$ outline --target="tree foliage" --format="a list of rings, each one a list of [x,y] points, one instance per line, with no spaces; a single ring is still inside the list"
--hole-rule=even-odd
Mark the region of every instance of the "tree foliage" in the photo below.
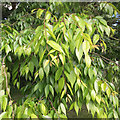
[[[93,117],[94,117],[96,113],[98,118],[118,118],[119,114],[119,90],[117,90],[113,82],[110,70],[111,70],[119,74],[119,68],[117,63],[110,63],[114,65],[107,68],[105,68],[105,64],[102,59],[104,56],[100,55],[99,53],[105,54],[107,48],[106,41],[108,39],[114,35],[114,29],[108,24],[107,19],[112,17],[118,10],[113,4],[109,3],[78,3],[69,3],[67,6],[67,3],[59,3],[49,3],[50,7],[47,9],[48,4],[44,3],[33,3],[34,7],[29,3],[21,3],[19,7],[7,18],[10,18],[6,20],[1,24],[2,32],[2,44],[1,42],[2,48],[1,47],[2,55],[2,76],[0,80],[1,89],[0,98],[1,107],[3,111],[0,118],[13,118],[11,117],[20,118],[67,118],[67,111],[74,109],[77,115],[81,109],[84,103],[87,107],[89,113],[90,111]],[[14,103],[14,99],[13,101],[10,94],[10,89],[12,85],[16,86],[19,90],[23,92],[24,96],[20,102]],[[19,9],[23,4],[25,7],[21,12]],[[14,18],[15,23],[11,23]],[[70,11],[70,6],[73,6]],[[38,8],[35,6],[39,4]],[[104,73],[107,71],[109,74]],[[28,12],[25,12],[27,8]]]

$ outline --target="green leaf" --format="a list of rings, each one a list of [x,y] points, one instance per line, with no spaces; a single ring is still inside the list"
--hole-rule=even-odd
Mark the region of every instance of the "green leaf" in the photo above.
[[[45,68],[49,63],[49,60],[45,60],[44,63],[43,67]]]
[[[80,88],[81,85],[80,78],[77,78],[77,83]]]
[[[18,50],[18,54],[19,60],[23,52],[23,48],[21,47],[19,47]]]
[[[74,108],[76,112],[77,116],[78,116],[79,107],[78,106],[76,100],[74,103]]]
[[[114,118],[119,118],[118,115],[118,114],[114,109]]]
[[[40,58],[39,65],[41,65],[42,60],[44,56],[46,49],[43,51],[40,49]]]
[[[8,100],[4,95],[2,98],[2,106],[4,113],[5,111],[7,106],[7,102]]]
[[[60,77],[62,75],[63,69],[62,67],[59,67],[55,74],[55,81],[57,81]]]
[[[67,116],[63,114],[60,114],[60,118],[67,119]]]
[[[7,112],[2,112],[0,115],[0,120],[4,119],[2,118],[7,118]]]
[[[60,106],[62,111],[66,116],[66,109],[63,103],[60,103]]]
[[[91,97],[93,101],[95,101],[96,95],[95,91],[93,89],[91,92]]]
[[[100,106],[101,99],[101,96],[100,95],[96,95],[96,100]]]
[[[94,45],[98,42],[99,38],[99,34],[95,34],[93,37],[93,43]]]
[[[82,31],[86,30],[85,29],[85,21],[83,19],[79,18],[76,16],[75,15],[75,19],[78,23],[78,24]]]
[[[93,103],[91,111],[93,117],[94,119],[94,115],[96,111],[96,107]]]
[[[63,65],[64,65],[65,61],[65,55],[61,54],[59,54],[60,59]]]
[[[62,92],[61,96],[61,100],[62,99],[66,92],[65,88]]]
[[[92,68],[89,68],[88,73],[88,74],[91,80],[93,77],[93,72]]]
[[[106,26],[107,26],[107,24],[106,20],[103,19],[103,17],[99,16],[94,17],[97,18],[100,22],[101,23]]]
[[[91,60],[89,55],[87,54],[86,53],[85,58],[86,66],[89,68],[91,64]]]
[[[64,77],[63,77],[59,80],[58,85],[58,87],[60,94],[64,86],[65,82]]]
[[[66,76],[70,82],[73,89],[73,86],[76,80],[76,76],[74,72],[75,71],[71,71],[69,75],[66,71],[64,72]]]
[[[12,61],[12,60],[11,56],[7,56],[7,58],[11,63]]]
[[[11,50],[10,46],[7,44],[6,43],[5,48],[6,54],[8,54]]]
[[[106,91],[108,97],[110,97],[110,95],[111,91],[109,87],[108,87]]]
[[[33,75],[34,67],[34,65],[32,61],[30,61],[29,64],[29,69],[32,75]]]
[[[86,103],[90,103],[89,102],[91,98],[89,94],[89,92],[86,97]]]
[[[69,47],[70,45],[70,49],[72,53],[73,54],[74,54],[75,46],[76,48],[75,41],[73,40],[71,41]]]
[[[102,90],[105,92],[107,86],[106,83],[102,83],[101,86]]]
[[[40,105],[40,109],[44,116],[45,115],[47,114],[47,110],[44,104],[42,102]]]
[[[40,19],[42,14],[44,10],[40,9],[38,9],[36,16],[36,17]]]
[[[90,32],[91,34],[92,30],[92,25],[87,23],[88,22],[85,23],[88,30],[88,32]]]
[[[71,85],[73,89],[73,86],[76,80],[76,76],[74,72],[75,71],[71,71],[69,76],[69,80],[71,84]]]
[[[79,71],[78,67],[75,66],[74,71],[77,77],[78,78],[79,78],[79,74],[81,74],[80,69]]]
[[[73,92],[69,84],[67,83],[66,83],[72,95],[73,95]]]
[[[94,87],[97,94],[99,89],[97,79],[94,83]]]
[[[113,112],[111,112],[108,114],[108,118],[113,118]]]
[[[75,94],[76,92],[77,91],[79,87],[77,83],[75,83]]]
[[[52,86],[50,85],[49,84],[49,89],[53,96],[54,96],[54,90]]]
[[[82,57],[83,53],[82,44],[78,50],[76,47],[76,55],[78,59],[79,63]]]
[[[72,103],[69,109],[70,112],[73,108],[74,106],[74,103]]]
[[[86,106],[88,110],[89,113],[90,109],[92,109],[92,102],[90,100],[90,102],[86,104]]]
[[[5,91],[4,90],[0,90],[0,99],[5,93]]]
[[[90,45],[88,41],[86,40],[85,40],[82,45],[83,52],[86,54],[88,54],[89,48],[90,50]]]
[[[31,52],[31,48],[26,48],[25,50],[25,54],[29,56],[30,56]]]
[[[43,67],[46,74],[46,76],[48,76],[50,68],[49,66],[49,62],[46,67],[46,63],[45,65],[46,61],[49,61],[45,59],[44,59],[43,63]]]
[[[68,57],[69,58],[70,57],[69,54],[69,46],[64,44],[61,44],[62,48],[64,49],[66,54]]]
[[[86,66],[84,69],[84,75],[86,76],[88,72],[88,68]]]
[[[39,76],[40,80],[42,80],[44,76],[44,73],[43,68],[40,68],[39,71]]]
[[[46,85],[45,90],[45,95],[47,99],[49,92],[49,85]]]
[[[117,106],[117,109],[119,105],[119,101],[117,97],[117,96],[113,96],[113,104],[116,109]]]
[[[38,67],[38,60],[36,56],[32,56],[31,61],[34,63],[35,67]]]
[[[54,34],[51,29],[50,27],[49,29],[50,25],[46,24],[47,29],[48,28],[47,32],[51,35],[54,40],[57,40]]]
[[[29,116],[31,116],[31,118],[39,118],[33,113]]]
[[[105,30],[105,32],[109,38],[110,32],[110,27],[108,26],[104,28]]]
[[[48,10],[45,15],[45,18],[46,22],[50,22],[49,21],[51,17],[51,14]]]
[[[64,54],[65,54],[60,45],[57,43],[51,40],[50,40],[46,43],[48,44],[53,48],[58,51],[63,53]]]
[[[83,93],[83,101],[85,99],[88,93],[88,89],[85,89]]]
[[[20,86],[20,82],[17,82],[17,87],[19,90]]]

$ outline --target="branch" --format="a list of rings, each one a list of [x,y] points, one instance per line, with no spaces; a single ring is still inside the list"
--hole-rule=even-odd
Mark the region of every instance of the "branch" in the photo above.
[[[12,102],[12,98],[9,92],[8,86],[8,82],[7,75],[5,68],[5,59],[7,55],[5,55],[4,59],[3,57],[2,67],[3,65],[3,70],[6,81],[6,90],[8,93],[8,97],[9,95],[11,105],[13,108]],[[14,110],[13,112],[13,120],[14,118]]]
[[[54,107],[50,99],[49,100],[49,101],[52,107],[57,114],[59,116],[57,111]]]
[[[97,53],[95,53],[93,52],[93,54],[94,54],[100,57],[103,58],[104,61],[107,62],[108,64],[111,64],[109,62],[113,63],[120,67],[120,65],[109,59]],[[110,61],[108,62],[108,61]],[[107,60],[107,61],[106,60]]]

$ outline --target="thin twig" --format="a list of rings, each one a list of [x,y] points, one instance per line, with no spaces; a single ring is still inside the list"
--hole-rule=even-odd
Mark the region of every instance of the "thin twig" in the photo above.
[[[57,114],[59,116],[57,111],[54,107],[50,99],[48,99],[52,107]]]
[[[105,62],[106,60],[110,62],[115,64],[120,67],[120,65],[109,59],[97,53],[92,52],[94,53],[93,54],[97,55],[102,58],[103,58]],[[108,63],[109,62],[107,62],[107,63]]]
[[[11,106],[13,107],[12,102],[12,98],[9,91],[8,87],[8,83],[7,74],[5,68],[5,59],[7,55],[5,55],[4,59],[3,57],[2,67],[3,65],[4,74],[6,81],[6,90],[8,93],[8,95],[10,99]],[[14,110],[12,115],[13,115],[12,118],[13,116],[13,120],[14,118]]]

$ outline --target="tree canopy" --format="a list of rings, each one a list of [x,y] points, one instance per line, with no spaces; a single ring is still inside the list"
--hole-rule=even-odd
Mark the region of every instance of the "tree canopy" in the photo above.
[[[86,105],[87,109],[92,115],[92,117],[103,118],[116,118],[120,117],[119,105],[120,91],[119,82],[120,84],[120,74],[119,67],[120,53],[119,55],[120,45],[119,24],[120,20],[119,16],[120,12],[119,9],[120,3],[113,3],[103,2],[99,3],[95,2],[91,3],[87,2],[53,2],[41,3],[37,2],[31,3],[30,2],[22,3],[2,3],[3,8],[2,10],[3,14],[1,26],[1,49],[2,53],[1,64],[0,89],[0,100],[2,112],[0,116],[0,119],[5,118],[55,118],[67,118],[67,111],[74,109],[77,116],[83,105]],[[23,97],[15,102],[11,95],[14,87],[23,93]]]

